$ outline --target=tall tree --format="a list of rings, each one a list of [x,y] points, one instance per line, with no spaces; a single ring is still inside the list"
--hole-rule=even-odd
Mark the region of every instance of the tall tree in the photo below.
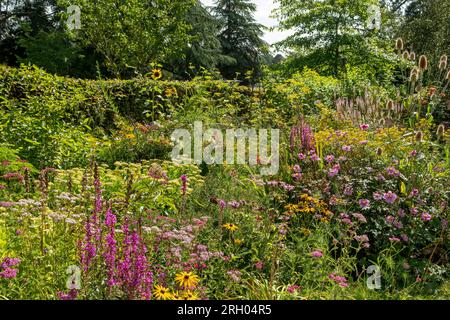
[[[152,62],[162,62],[177,53],[181,54],[189,37],[188,33],[189,27],[184,18],[186,13],[194,3],[194,0],[126,0],[59,0],[67,5],[78,5],[81,9],[81,30],[75,30],[76,35],[88,46],[92,46],[104,57],[107,68],[117,77],[127,77],[148,72]]]
[[[369,17],[371,5],[376,5],[380,1],[366,0],[306,0],[302,1],[284,0],[276,0],[279,4],[279,8],[275,11],[281,30],[294,30],[293,34],[277,45],[294,51],[299,66],[306,66],[314,67],[327,74],[331,74],[339,78],[346,74],[346,64],[355,65],[364,64],[377,53],[377,38],[367,23]],[[379,54],[378,59],[383,55]]]
[[[176,59],[173,63],[175,74],[185,78],[189,78],[201,68],[212,70],[220,64],[230,64],[235,63],[234,59],[222,53],[222,46],[218,36],[220,28],[220,23],[202,4],[199,0],[196,1],[195,5],[190,8],[186,15],[186,21],[190,28],[189,34],[190,36],[189,42],[185,49],[183,57]]]
[[[405,18],[398,35],[402,36],[406,41],[409,48],[420,54],[425,54],[433,61],[439,60],[440,55],[445,54],[450,54],[450,2],[447,0],[411,0],[405,11]]]
[[[266,51],[267,44],[262,39],[264,26],[256,22],[253,15],[256,11],[256,5],[248,0],[216,0],[213,12],[220,21],[221,27],[219,34],[219,38],[225,55],[229,56],[235,59],[235,64],[223,63],[219,66],[224,77],[231,79],[235,78],[238,72],[241,79],[245,79],[245,74],[250,71],[253,73],[253,77],[258,77],[261,72],[261,65],[263,53]]]

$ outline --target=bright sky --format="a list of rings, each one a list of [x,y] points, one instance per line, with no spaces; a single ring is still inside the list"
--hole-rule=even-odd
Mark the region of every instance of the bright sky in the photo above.
[[[267,27],[272,27],[277,25],[277,20],[273,18],[270,18],[273,9],[277,6],[273,0],[252,0],[257,6],[257,11],[255,15],[255,19],[261,24]],[[290,31],[275,31],[271,32],[267,30],[263,39],[270,44],[272,44],[284,39],[290,34]],[[211,6],[214,4],[214,0],[201,0],[203,4],[207,6]]]

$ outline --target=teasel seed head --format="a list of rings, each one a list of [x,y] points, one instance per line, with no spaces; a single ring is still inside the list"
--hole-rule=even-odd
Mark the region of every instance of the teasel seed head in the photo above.
[[[448,58],[446,54],[443,54],[440,59],[440,63],[442,61],[448,62]]]
[[[441,70],[441,71],[446,69],[447,67],[447,61],[443,60],[441,60],[439,64],[439,70]]]
[[[418,131],[415,136],[416,143],[417,142],[422,142],[423,139],[423,135],[422,131]]]
[[[437,134],[438,138],[442,138],[443,137],[445,132],[445,128],[443,124],[440,124],[437,129]]]
[[[408,51],[404,51],[402,57],[404,58],[402,59],[409,60],[410,59],[410,55]]]
[[[396,41],[396,49],[400,51],[403,50],[404,46],[404,44],[402,38],[398,38]]]
[[[416,82],[418,80],[419,70],[417,68],[413,68],[411,71],[410,76],[410,81],[412,82]]]
[[[446,76],[446,80],[450,80],[450,70],[449,70]]]
[[[393,100],[390,100],[388,101],[386,106],[388,110],[392,110],[394,106],[394,104]]]
[[[421,55],[419,58],[419,68],[422,70],[426,70],[428,67],[428,61],[426,56],[425,55]]]
[[[416,60],[416,56],[415,52],[411,52],[410,55],[410,59],[411,61],[415,61]]]

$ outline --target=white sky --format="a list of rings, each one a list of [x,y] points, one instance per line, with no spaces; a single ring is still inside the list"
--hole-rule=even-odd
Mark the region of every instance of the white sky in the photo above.
[[[277,7],[273,0],[253,0],[251,1],[257,5],[257,11],[255,15],[255,19],[261,24],[267,27],[272,27],[277,25],[277,20],[269,17],[272,15],[272,10]],[[266,31],[264,38],[264,40],[270,44],[280,41],[287,37],[291,32],[289,31],[275,31],[269,32],[271,31]],[[208,6],[212,6],[215,1],[213,0],[201,0],[204,5]]]

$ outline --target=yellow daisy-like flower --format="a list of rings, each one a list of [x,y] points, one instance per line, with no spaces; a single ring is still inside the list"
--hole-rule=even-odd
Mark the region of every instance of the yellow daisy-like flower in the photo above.
[[[183,295],[181,296],[181,300],[199,300],[199,299],[198,295],[194,292],[187,290],[189,291],[185,291]]]
[[[174,88],[167,88],[165,91],[166,96],[169,97],[170,97],[177,94],[177,90]]]
[[[199,277],[191,272],[184,272],[180,273],[175,276],[175,280],[179,283],[179,285],[185,288],[192,288],[196,286],[199,281]]]
[[[237,226],[231,223],[227,223],[223,225],[223,227],[231,232],[233,232],[239,229]]]
[[[234,242],[237,246],[238,245],[242,244],[242,240],[240,239],[235,239]]]
[[[153,80],[160,80],[158,79],[162,78],[162,71],[159,69],[152,69],[152,76],[151,76]]]
[[[128,139],[134,139],[136,136],[133,134],[127,134],[124,136]]]
[[[159,299],[160,300],[165,300],[170,299],[172,295],[169,290],[169,289],[163,286],[159,285],[155,285],[154,291],[153,291],[155,298]]]

